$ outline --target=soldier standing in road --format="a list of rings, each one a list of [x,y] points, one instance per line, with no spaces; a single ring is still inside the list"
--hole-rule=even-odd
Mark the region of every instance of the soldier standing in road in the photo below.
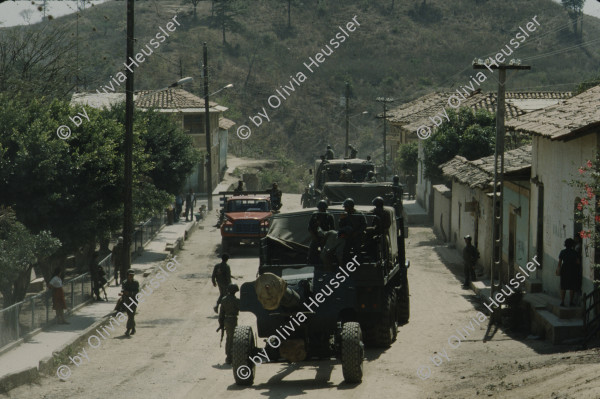
[[[323,248],[325,241],[323,233],[331,230],[335,230],[335,221],[333,215],[327,211],[328,206],[325,200],[320,200],[317,206],[318,212],[313,213],[309,221],[308,230],[311,236],[311,241],[309,245],[308,256],[308,264],[314,264],[318,263],[319,255],[319,247]]]
[[[326,151],[325,158],[328,160],[334,159],[334,151],[332,149],[331,145],[327,145],[327,149]]]
[[[309,189],[310,188],[306,187],[304,192],[301,197],[301,204],[303,208],[306,208],[310,206],[310,198]]]
[[[124,274],[121,274],[121,282],[119,283],[119,273],[121,272],[123,260],[122,254],[123,252],[123,237],[118,237],[117,244],[113,247],[111,257],[111,262],[113,266],[114,277],[115,281],[115,285],[121,284],[126,280]]]
[[[238,182],[238,186],[233,190],[234,195],[239,195],[243,194],[244,190],[243,185],[244,184],[242,180],[239,180]]]
[[[122,304],[126,311],[128,317],[126,327],[127,329],[125,335],[127,336],[136,334],[135,323],[135,315],[137,307],[137,303],[135,302],[135,298],[139,291],[139,282],[134,279],[135,272],[130,268],[127,273],[127,280],[123,282],[122,287]]]
[[[237,319],[239,312],[239,300],[234,294],[239,291],[237,284],[229,284],[227,288],[227,294],[222,298],[219,316],[219,329],[225,331],[226,335],[226,344],[225,348],[226,356],[226,363],[231,365],[232,359],[232,347],[234,330],[237,325]]]
[[[218,313],[218,308],[221,303],[222,299],[225,295],[228,287],[231,282],[231,271],[229,265],[226,263],[229,259],[229,255],[225,253],[221,255],[222,262],[216,265],[213,270],[212,277],[212,282],[214,287],[218,286],[219,290],[219,297],[216,304],[214,308],[215,313]]]
[[[472,239],[470,235],[466,235],[464,238],[466,245],[463,251],[464,268],[465,282],[462,288],[469,288],[470,282],[477,280],[475,272],[475,267],[477,260],[479,257],[479,252],[472,244]]]

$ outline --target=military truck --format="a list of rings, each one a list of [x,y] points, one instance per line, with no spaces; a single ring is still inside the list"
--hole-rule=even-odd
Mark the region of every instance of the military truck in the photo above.
[[[266,235],[269,227],[269,219],[272,215],[271,206],[268,194],[263,191],[250,191],[240,195],[233,192],[220,192],[222,209],[223,221],[220,227],[222,239],[221,248],[223,252],[231,250],[234,245],[254,243],[258,244],[259,240]]]
[[[367,240],[341,264],[335,263],[334,267],[307,263],[308,248],[311,238],[307,228],[313,209],[274,215],[267,236],[261,240],[258,276],[256,281],[242,284],[240,292],[240,310],[250,312],[256,316],[258,337],[264,338],[265,348],[258,348],[252,326],[237,326],[233,336],[232,363],[235,381],[240,385],[252,385],[257,365],[267,362],[287,361],[293,362],[334,357],[341,360],[344,381],[354,383],[361,382],[364,344],[388,348],[396,338],[398,325],[409,321],[409,305],[407,271],[409,263],[404,256],[404,237],[398,235],[394,208],[386,206],[385,211],[390,217],[391,225],[385,234]],[[357,210],[364,213],[370,226],[375,216],[370,213],[372,207],[356,206]],[[345,214],[341,207],[331,207],[331,211],[338,225],[340,217]]]
[[[324,184],[328,182],[340,182],[340,173],[344,164],[347,164],[352,173],[352,178],[353,182],[363,182],[369,171],[375,171],[375,166],[373,162],[361,159],[334,159],[324,162],[320,160],[315,161],[314,176],[314,184],[315,190],[320,194],[322,191]]]
[[[322,198],[327,201],[330,205],[340,204],[347,198],[352,198],[357,205],[371,205],[373,199],[378,196],[383,198],[385,204],[394,207],[397,220],[397,224],[400,231],[404,238],[408,238],[408,219],[402,203],[403,189],[402,185],[395,186],[388,182],[379,182],[375,183],[367,182],[360,183],[332,182],[325,182],[322,192]]]

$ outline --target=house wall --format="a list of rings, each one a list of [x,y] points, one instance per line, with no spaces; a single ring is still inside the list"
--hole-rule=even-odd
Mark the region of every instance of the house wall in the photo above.
[[[450,220],[451,212],[451,195],[452,193],[450,189],[444,185],[437,185],[433,187],[434,193],[434,216],[433,221],[434,223],[433,228],[434,232],[438,237],[446,242],[451,240]]]
[[[482,268],[485,275],[489,275],[490,265],[492,257],[491,237],[492,205],[492,200],[480,189],[472,189],[466,185],[453,181],[452,186],[451,232],[450,242],[454,243],[456,247],[461,253],[465,246],[463,237],[467,234],[473,236],[473,243],[478,249],[480,253],[480,258],[477,263]],[[475,201],[478,203],[478,211],[465,211],[465,206],[467,202],[472,202]]]
[[[536,271],[537,277],[543,282],[543,291],[558,297],[560,288],[560,279],[555,274],[559,253],[564,247],[564,240],[574,236],[574,202],[576,197],[582,195],[566,182],[578,177],[578,168],[588,160],[593,158],[599,143],[598,136],[600,132],[566,142],[554,141],[537,136],[533,137],[532,172],[532,179],[537,178],[544,188],[543,219],[543,243],[537,242],[537,222],[538,216],[537,205],[539,194],[539,184],[532,184],[531,191],[530,241],[532,245],[532,257],[536,252],[537,246],[541,244],[543,248],[542,269]],[[587,256],[584,251],[582,260],[583,272],[583,281],[582,288],[583,292],[590,292],[593,288],[593,261],[594,251],[590,248]],[[584,247],[589,243],[584,239]]]
[[[418,152],[418,171],[416,189],[416,202],[430,214],[430,203],[433,197],[432,195],[432,185],[430,181],[425,178],[423,159],[424,159],[423,146],[423,141],[419,139]]]
[[[530,252],[530,239],[529,228],[530,224],[529,205],[530,185],[529,181],[521,181],[517,182],[505,182],[503,193],[503,223],[502,234],[503,238],[502,255],[504,264],[507,265],[509,257],[509,230],[510,214],[517,208],[521,207],[520,216],[516,213],[515,246],[515,251],[514,268],[518,270],[519,265],[526,270],[526,263],[530,262],[535,253]]]

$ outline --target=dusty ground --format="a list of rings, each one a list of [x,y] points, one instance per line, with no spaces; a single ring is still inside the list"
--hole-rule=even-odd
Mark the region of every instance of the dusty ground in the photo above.
[[[211,226],[216,220],[212,216],[201,230],[196,231],[178,256],[181,266],[139,307],[137,334],[130,338],[124,337],[122,328],[97,349],[87,348],[90,360],[74,370],[70,379],[64,383],[55,376],[46,377],[38,384],[20,387],[1,397],[61,399],[121,397],[134,398],[263,398],[278,399],[299,396],[310,398],[461,398],[484,397],[515,398],[600,398],[600,383],[595,376],[600,369],[597,350],[576,352],[567,347],[555,347],[543,342],[512,339],[500,330],[488,332],[488,342],[482,342],[489,322],[476,323],[479,306],[473,294],[460,288],[459,257],[435,239],[430,228],[412,227],[407,248],[411,264],[409,271],[411,298],[411,322],[399,330],[398,339],[389,350],[367,350],[363,382],[357,386],[343,383],[341,367],[336,361],[307,362],[299,365],[269,364],[257,367],[255,384],[247,389],[234,385],[231,367],[224,364],[224,347],[220,349],[217,318],[212,309],[218,293],[210,282],[210,273],[217,260],[220,232]],[[245,248],[234,253],[230,263],[238,283],[253,280],[258,264],[256,248]],[[284,195],[284,208],[298,207],[299,195]],[[255,325],[253,314],[240,315],[239,324]],[[437,352],[448,356],[433,359],[441,365],[435,366],[430,360]],[[424,376],[427,372],[429,366],[431,377],[422,380],[417,374],[417,368]],[[448,338],[457,335],[457,328],[466,338]]]

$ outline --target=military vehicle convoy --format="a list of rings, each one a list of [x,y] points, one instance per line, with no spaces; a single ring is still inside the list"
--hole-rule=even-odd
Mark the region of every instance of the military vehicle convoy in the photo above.
[[[257,365],[267,362],[285,361],[290,362],[334,357],[341,360],[344,381],[356,384],[362,380],[363,368],[364,344],[388,348],[396,338],[398,325],[407,323],[409,316],[409,298],[407,272],[409,264],[404,255],[404,236],[398,233],[397,218],[393,207],[384,206],[392,225],[383,233],[366,239],[340,264],[334,259],[334,265],[307,264],[308,249],[311,238],[307,228],[313,210],[277,214],[272,217],[269,231],[260,243],[260,258],[257,281],[242,284],[240,292],[240,311],[252,312],[257,318],[257,336],[264,339],[265,347],[257,347],[255,333],[250,326],[237,326],[233,336],[232,363],[235,382],[240,385],[249,385],[253,383]],[[356,209],[365,215],[369,227],[376,216],[371,213],[372,207],[357,206]],[[335,217],[337,227],[345,212],[341,207],[333,207],[327,210]],[[334,241],[337,232],[329,232]]]
[[[314,188],[320,195],[326,182],[340,182],[340,174],[343,168],[343,165],[347,164],[348,168],[352,171],[352,182],[363,182],[369,171],[375,172],[375,166],[373,162],[361,159],[332,159],[325,162],[319,160],[315,161],[314,176]]]

